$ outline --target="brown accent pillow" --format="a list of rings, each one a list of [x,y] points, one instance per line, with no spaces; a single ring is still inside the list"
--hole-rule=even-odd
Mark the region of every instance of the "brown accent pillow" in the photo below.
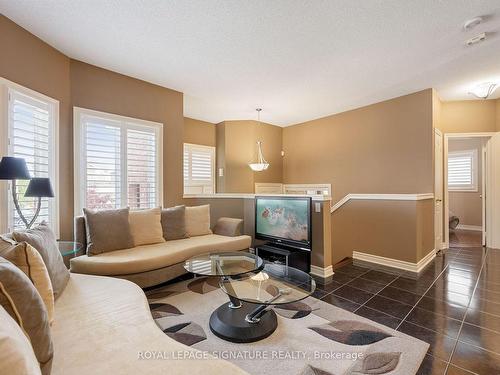
[[[40,367],[28,338],[14,319],[0,305],[0,374],[24,374],[37,375],[41,374]]]
[[[189,237],[186,230],[185,215],[185,210],[186,208],[183,204],[178,206],[162,209],[161,214],[161,222],[163,233],[163,238],[166,240],[173,240],[187,238]]]
[[[41,224],[34,228],[25,231],[13,233],[14,239],[19,242],[26,242],[37,250],[40,254],[44,262],[48,272],[54,294],[54,298],[56,299],[61,295],[69,280],[70,274],[63,260],[58,247],[55,235],[48,225],[44,221]]]
[[[39,293],[46,306],[49,322],[52,323],[54,314],[54,296],[52,286],[47,269],[41,256],[37,250],[25,242],[22,242],[1,253],[0,251],[0,255],[15,265],[25,273],[31,281]]]
[[[132,211],[129,212],[129,219],[130,229],[134,242],[134,246],[137,246],[165,242],[165,241],[162,235],[161,216],[161,207],[151,209]]]
[[[210,227],[210,205],[205,205],[186,207],[185,219],[186,225],[186,229],[189,236],[198,236],[203,235],[212,234]]]
[[[87,256],[96,255],[111,251],[130,248],[134,248],[134,243],[130,228],[129,219],[129,208],[111,210],[95,211],[84,208],[83,210],[85,217],[87,240]]]
[[[20,269],[10,262],[0,257],[0,304],[7,312],[19,325],[29,338],[34,352],[37,359],[40,364],[42,374],[46,375],[50,374],[52,364],[53,352],[53,347],[50,329],[46,307],[39,294],[30,280]]]

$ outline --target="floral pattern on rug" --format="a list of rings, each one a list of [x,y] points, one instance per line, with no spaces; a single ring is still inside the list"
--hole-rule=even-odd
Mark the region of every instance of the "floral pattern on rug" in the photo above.
[[[169,328],[163,329],[163,332],[173,339],[187,346],[191,346],[201,341],[206,340],[206,335],[202,327],[197,324],[192,322],[187,322],[189,323],[184,323],[175,325]]]

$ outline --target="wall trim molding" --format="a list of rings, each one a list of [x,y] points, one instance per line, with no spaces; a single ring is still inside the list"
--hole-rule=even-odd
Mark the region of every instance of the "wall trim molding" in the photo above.
[[[338,209],[346,203],[351,200],[391,200],[412,201],[425,200],[434,198],[434,193],[423,193],[419,194],[348,194],[336,203],[331,207],[331,213],[335,212]]]
[[[474,225],[458,224],[456,228],[457,229],[465,230],[476,231],[482,231],[482,227],[480,226]]]
[[[365,253],[354,251],[353,254],[353,259],[355,259],[367,262],[373,263],[403,270],[416,273],[420,272],[423,269],[435,258],[436,254],[436,250],[434,249],[423,258],[419,262],[415,263],[384,257]]]
[[[200,199],[210,199],[214,198],[221,199],[253,199],[257,196],[267,196],[274,197],[278,196],[289,197],[311,197],[313,201],[331,201],[331,197],[323,195],[316,195],[294,194],[262,194],[240,193],[217,193],[215,194],[184,194],[183,197],[185,199],[193,199],[191,198]]]
[[[315,276],[321,277],[322,278],[326,278],[331,276],[334,274],[332,265],[329,266],[325,268],[313,265],[311,265],[311,269],[310,273]]]

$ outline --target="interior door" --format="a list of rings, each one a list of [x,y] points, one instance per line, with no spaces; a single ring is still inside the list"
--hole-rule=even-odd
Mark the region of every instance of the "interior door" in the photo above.
[[[486,181],[486,244],[488,247],[500,249],[500,132],[498,132],[492,136],[487,144],[487,153],[486,162],[487,166]]]
[[[434,147],[435,159],[435,186],[434,190],[435,206],[435,216],[434,220],[435,230],[435,249],[440,250],[444,241],[443,238],[443,138],[442,134],[439,130],[435,129]]]

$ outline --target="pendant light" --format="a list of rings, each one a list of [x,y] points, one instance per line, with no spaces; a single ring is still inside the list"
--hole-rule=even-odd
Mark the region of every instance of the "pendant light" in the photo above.
[[[258,172],[266,170],[269,166],[269,164],[265,159],[262,152],[262,140],[261,142],[260,140],[256,142],[257,146],[257,162],[251,163],[248,164],[251,169],[255,172]],[[256,111],[257,111],[258,125],[260,124],[260,113],[262,110],[261,108],[257,108]]]

